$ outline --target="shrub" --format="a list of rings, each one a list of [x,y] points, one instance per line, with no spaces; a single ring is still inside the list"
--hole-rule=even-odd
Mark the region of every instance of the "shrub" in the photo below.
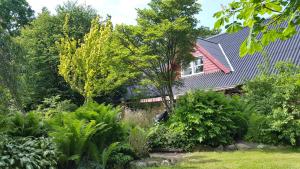
[[[173,125],[168,126],[165,124],[158,124],[151,128],[148,135],[148,140],[149,148],[153,151],[176,150],[182,150],[186,151],[191,150],[192,147],[193,149],[194,144],[190,141],[186,134],[184,130],[184,126],[182,123],[178,123]]]
[[[264,116],[264,125],[259,126],[260,130],[257,130],[257,132],[250,132],[247,137],[253,141],[276,144],[284,144],[297,145],[297,141],[299,144],[300,136],[300,74],[300,67],[292,64],[286,63],[278,63],[276,66],[277,74],[263,74],[250,81],[246,84],[244,88],[247,101],[251,104],[255,105],[255,109],[257,113]],[[255,126],[255,124],[250,124],[251,126]]]
[[[140,157],[140,158],[149,156],[147,140],[147,133],[141,128],[137,126],[130,131],[129,138],[128,137],[129,144],[132,148],[138,157]]]
[[[63,112],[71,112],[76,110],[77,109],[77,105],[76,105],[69,100],[61,100],[61,98],[59,95],[48,98],[45,98],[42,102],[42,104],[38,105],[37,108],[37,112],[42,112],[47,117],[51,117],[58,113]]]
[[[48,128],[42,114],[37,112],[30,112],[25,114],[21,113],[16,113],[3,116],[2,117],[0,128],[0,132],[4,133],[11,136],[24,137],[31,136],[36,137],[47,136]]]
[[[106,159],[104,157],[103,162],[106,164],[105,167],[111,169],[125,169],[129,168],[129,163],[135,159],[136,159],[136,155],[134,151],[130,145],[126,144],[115,144],[117,145],[112,145],[105,150],[107,151],[104,151],[103,157],[107,156]],[[107,153],[108,152],[110,153]]]
[[[111,106],[100,105],[96,103],[90,103],[72,112],[66,112],[55,115],[53,119],[49,121],[51,127],[51,131],[49,135],[53,137],[56,144],[61,153],[60,160],[60,168],[75,168],[86,161],[93,161],[99,164],[101,163],[101,155],[103,150],[107,147],[113,143],[117,141],[124,141],[126,134],[122,124],[118,121],[118,114],[119,110],[114,108]]]
[[[51,139],[42,137],[36,138],[29,137],[19,138],[15,137],[13,138],[6,136],[2,135],[0,138],[0,168],[14,169],[27,168],[53,169],[57,168],[57,157],[58,155],[54,145]]]
[[[221,93],[211,91],[205,92],[199,90],[194,92],[191,92],[179,98],[175,111],[175,113],[171,118],[172,123],[176,123],[180,122],[184,127],[184,131],[191,142],[203,144],[213,146],[224,145],[232,143],[237,135],[244,135],[245,133],[241,133],[240,128],[245,128],[247,124],[242,111],[239,107],[235,107],[235,106],[239,100],[228,97]]]
[[[246,104],[242,102],[240,98],[236,96],[232,97],[226,96],[222,93],[210,91],[206,92],[198,90],[196,91],[187,93],[186,95],[180,97],[177,101],[175,111],[171,116],[165,127],[160,125],[151,132],[149,137],[151,148],[165,147],[174,146],[178,148],[182,148],[187,150],[198,144],[207,145],[215,147],[221,145],[231,144],[234,140],[241,139],[245,134],[247,130],[247,125],[246,112],[251,110]]]

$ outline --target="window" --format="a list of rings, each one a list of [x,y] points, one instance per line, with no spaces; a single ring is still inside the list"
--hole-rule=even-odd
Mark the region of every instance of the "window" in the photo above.
[[[203,61],[202,57],[197,57],[194,61],[189,64],[188,67],[187,67],[181,72],[182,76],[186,76],[190,75],[203,73]]]

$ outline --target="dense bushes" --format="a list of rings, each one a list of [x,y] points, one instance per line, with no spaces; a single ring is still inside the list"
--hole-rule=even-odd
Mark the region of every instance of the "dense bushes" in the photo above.
[[[101,169],[122,168],[128,166],[129,162],[136,158],[134,150],[130,146],[124,143],[128,140],[130,128],[120,120],[119,114],[120,110],[109,105],[93,103],[89,103],[72,112],[65,111],[59,112],[58,106],[51,106],[47,109],[39,109],[40,112],[35,111],[27,113],[17,113],[5,115],[1,115],[0,124],[0,134],[5,135],[5,139],[1,140],[0,157],[3,157],[0,165],[5,166],[10,166],[7,168],[30,168],[30,164],[34,168],[60,168],[65,169],[72,168],[97,168]],[[48,151],[55,153],[55,159],[51,156],[47,156]],[[24,155],[23,153],[27,153],[23,160],[20,156]],[[44,159],[49,162],[46,163],[42,160]],[[59,109],[66,109],[64,106]],[[17,161],[17,159],[26,161]]]
[[[119,110],[110,106],[106,106],[102,104],[93,103],[89,103],[81,107],[74,112],[68,113],[61,113],[55,116],[49,121],[50,127],[50,131],[49,135],[53,137],[56,144],[61,153],[60,160],[60,168],[75,168],[84,164],[88,161],[97,164],[95,168],[104,168],[102,164],[104,163],[102,158],[105,148],[108,147],[115,142],[120,142],[124,141],[127,134],[126,126],[119,121],[118,116]]]
[[[0,121],[0,132],[7,134],[11,136],[21,137],[25,137],[29,136],[36,137],[47,136],[48,128],[45,119],[43,118],[43,114],[42,114],[38,112],[30,112],[25,114],[16,112],[18,113],[11,114],[4,116],[4,114],[2,118]]]
[[[58,153],[53,143],[50,138],[38,137],[37,138],[29,137],[13,138],[9,136],[5,135],[0,135],[0,168],[15,169],[25,168],[28,169],[34,168],[47,169],[55,169],[57,165],[57,159]]]
[[[155,132],[151,133],[149,137],[152,148],[176,146],[174,147],[188,149],[198,144],[213,146],[224,145],[232,143],[234,140],[241,139],[246,132],[247,128],[247,122],[244,111],[247,111],[239,98],[235,97],[231,98],[226,96],[222,93],[214,92],[212,91],[206,92],[198,90],[199,91],[190,92],[180,98],[177,102],[175,110],[166,126],[157,126],[154,128]]]
[[[247,135],[247,139],[251,141],[273,144],[283,144],[298,145],[300,141],[300,67],[286,63],[279,63],[275,66],[279,74],[263,74],[246,84],[244,88],[246,98],[248,103],[255,105],[256,114],[252,114],[250,120],[250,131]]]

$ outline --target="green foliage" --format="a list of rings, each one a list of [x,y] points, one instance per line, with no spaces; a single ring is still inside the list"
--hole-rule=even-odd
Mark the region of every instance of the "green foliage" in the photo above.
[[[131,147],[132,146],[130,146],[126,144],[114,143],[115,144],[111,144],[103,153],[103,168],[106,169],[106,168],[111,169],[125,169],[129,168],[129,162],[134,160],[136,157],[136,155]]]
[[[187,94],[179,98],[175,112],[171,120],[174,123],[180,123],[184,126],[184,130],[188,137],[194,142],[213,146],[224,145],[232,143],[237,136],[240,135],[245,134],[244,130],[241,134],[238,128],[244,128],[248,124],[244,118],[243,110],[235,106],[234,102],[238,101],[224,95],[224,94],[211,91],[207,92],[200,91],[196,91]]]
[[[10,97],[9,93],[7,89],[0,85],[0,114],[3,114],[8,112],[10,106],[10,102],[9,101]]]
[[[247,101],[255,106],[256,112],[260,115],[253,115],[256,116],[264,115],[263,119],[258,121],[264,125],[257,125],[261,129],[254,132],[248,133],[248,137],[250,140],[268,143],[277,144],[289,144],[294,145],[299,144],[300,136],[300,108],[299,104],[300,92],[300,67],[289,63],[279,63],[275,66],[278,72],[277,74],[263,74],[259,76],[253,80],[247,83],[244,88]],[[254,120],[254,124],[250,124],[250,126],[256,125]]]
[[[258,51],[262,51],[263,47],[274,41],[278,39],[285,40],[291,37],[296,34],[296,27],[300,22],[299,12],[300,2],[297,0],[277,0],[269,1],[271,0],[253,1],[240,0],[231,2],[228,7],[214,14],[214,17],[218,19],[215,24],[215,28],[218,29],[225,25],[227,32],[231,33],[236,32],[240,30],[244,27],[249,27],[250,31],[248,37],[241,46],[240,53],[241,56],[245,56],[247,54],[253,54]],[[286,26],[281,25],[283,22],[287,23]],[[229,20],[234,17],[234,21]],[[261,34],[259,39],[257,38],[259,34]]]
[[[42,104],[38,105],[36,111],[38,112],[42,112],[46,117],[47,118],[54,116],[56,114],[63,112],[71,112],[76,110],[77,109],[77,105],[76,105],[69,100],[61,100],[61,97],[58,95],[48,98],[45,98],[42,102]]]
[[[30,112],[25,114],[21,113],[16,113],[7,115],[3,115],[0,122],[0,132],[11,136],[22,137],[26,137],[30,136],[35,137],[47,136],[48,128],[46,122],[43,117],[43,114],[36,112]]]
[[[59,73],[73,89],[79,92],[84,97],[86,102],[92,100],[93,97],[103,94],[105,94],[123,85],[129,78],[133,76],[133,73],[129,72],[125,67],[122,67],[122,59],[114,54],[113,49],[112,23],[109,19],[101,24],[98,17],[92,21],[90,32],[86,34],[82,43],[69,37],[68,17],[66,17],[66,21],[64,27],[65,33],[64,31],[65,37],[61,39],[59,46],[60,50],[60,56]]]
[[[0,15],[0,19],[1,17],[0,23],[0,27],[4,29],[10,33],[8,34],[15,35],[19,33],[19,29],[28,23],[33,19],[34,13],[34,12],[30,7],[27,1],[25,0],[1,0],[0,3],[0,10],[1,8]]]
[[[82,103],[82,98],[78,94],[73,92],[63,78],[59,76],[58,72],[59,56],[59,51],[56,44],[63,36],[63,27],[66,15],[69,14],[69,29],[70,31],[69,36],[78,40],[82,40],[84,36],[89,30],[91,25],[91,21],[96,15],[95,10],[89,7],[77,4],[73,2],[70,2],[58,7],[55,14],[51,14],[45,7],[31,23],[21,30],[21,34],[17,39],[20,44],[25,50],[26,56],[21,66],[26,68],[24,79],[26,80],[28,95],[30,97],[27,104],[27,109],[34,109],[45,98],[49,98],[56,95],[60,95],[64,99],[70,99],[76,103]]]
[[[190,140],[187,136],[184,130],[184,125],[180,123],[175,124],[174,122],[174,125],[168,126],[164,124],[158,124],[151,128],[148,134],[148,142],[149,148],[153,151],[162,151],[170,149],[181,149],[187,151],[191,150],[194,146],[195,144],[192,142]]]
[[[130,132],[128,139],[129,144],[132,148],[137,156],[140,157],[140,158],[149,156],[149,153],[147,141],[147,133],[143,130],[145,129],[139,128],[141,127],[135,126]]]
[[[231,143],[236,140],[242,139],[245,134],[246,134],[248,125],[246,115],[251,112],[252,109],[247,105],[237,96],[226,96],[222,93],[211,91],[204,92],[204,91],[197,90],[197,91],[190,92],[180,97],[177,101],[175,110],[166,124],[156,126],[150,133],[150,144],[152,148],[171,147],[182,148],[188,150],[199,144],[215,147],[221,145],[226,145]]]
[[[118,109],[115,109],[111,106],[99,105],[95,103],[89,103],[74,112],[65,113],[61,113],[56,115],[49,121],[51,128],[49,135],[53,137],[58,149],[61,153],[60,160],[60,167],[65,168],[79,167],[78,166],[86,161],[93,161],[98,163],[98,164],[102,163],[102,159],[101,155],[105,148],[109,146],[113,143],[119,141],[123,141],[125,134],[125,132],[122,127],[122,124],[118,122],[117,116],[118,112]]]
[[[119,44],[117,49],[120,55],[127,56],[124,60],[129,66],[131,68],[142,74],[142,84],[150,86],[158,92],[163,99],[165,106],[170,110],[172,109],[174,100],[173,87],[181,84],[175,79],[177,70],[179,64],[185,65],[193,59],[192,54],[194,43],[198,37],[197,25],[198,21],[195,16],[200,10],[200,4],[198,4],[196,0],[189,0],[185,1],[179,0],[153,0],[147,5],[150,7],[143,9],[137,9],[138,17],[136,26],[132,26],[120,25],[116,27],[116,35],[119,39]],[[165,100],[169,95],[170,101]]]
[[[50,138],[39,137],[35,138],[29,137],[18,138],[1,135],[0,138],[0,168],[9,169],[18,169],[22,168],[31,169],[37,168],[44,169],[53,169],[57,168],[57,158],[58,154],[55,148],[55,146]]]
[[[24,89],[24,80],[22,79],[22,75],[23,67],[21,66],[22,58],[22,49],[14,40],[11,36],[5,32],[1,32],[1,27],[0,30],[0,66],[1,64],[0,71],[0,85],[4,93],[6,91],[9,93],[5,96],[5,100],[9,99],[13,100],[11,106],[13,106],[17,108],[15,109],[22,110],[23,106],[24,97],[20,96],[22,92],[27,93]],[[6,97],[9,95],[11,97]],[[4,97],[3,95],[0,97]]]

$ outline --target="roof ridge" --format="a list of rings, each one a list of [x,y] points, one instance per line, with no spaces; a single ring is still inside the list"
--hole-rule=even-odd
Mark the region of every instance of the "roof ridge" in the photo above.
[[[212,43],[219,45],[218,44],[220,43],[213,42],[206,39],[204,39],[200,37],[199,39],[198,37],[198,39]]]
[[[209,37],[204,40],[210,40],[208,39],[214,38],[220,36],[224,34],[226,34],[226,32],[222,32],[222,33],[217,34]]]

